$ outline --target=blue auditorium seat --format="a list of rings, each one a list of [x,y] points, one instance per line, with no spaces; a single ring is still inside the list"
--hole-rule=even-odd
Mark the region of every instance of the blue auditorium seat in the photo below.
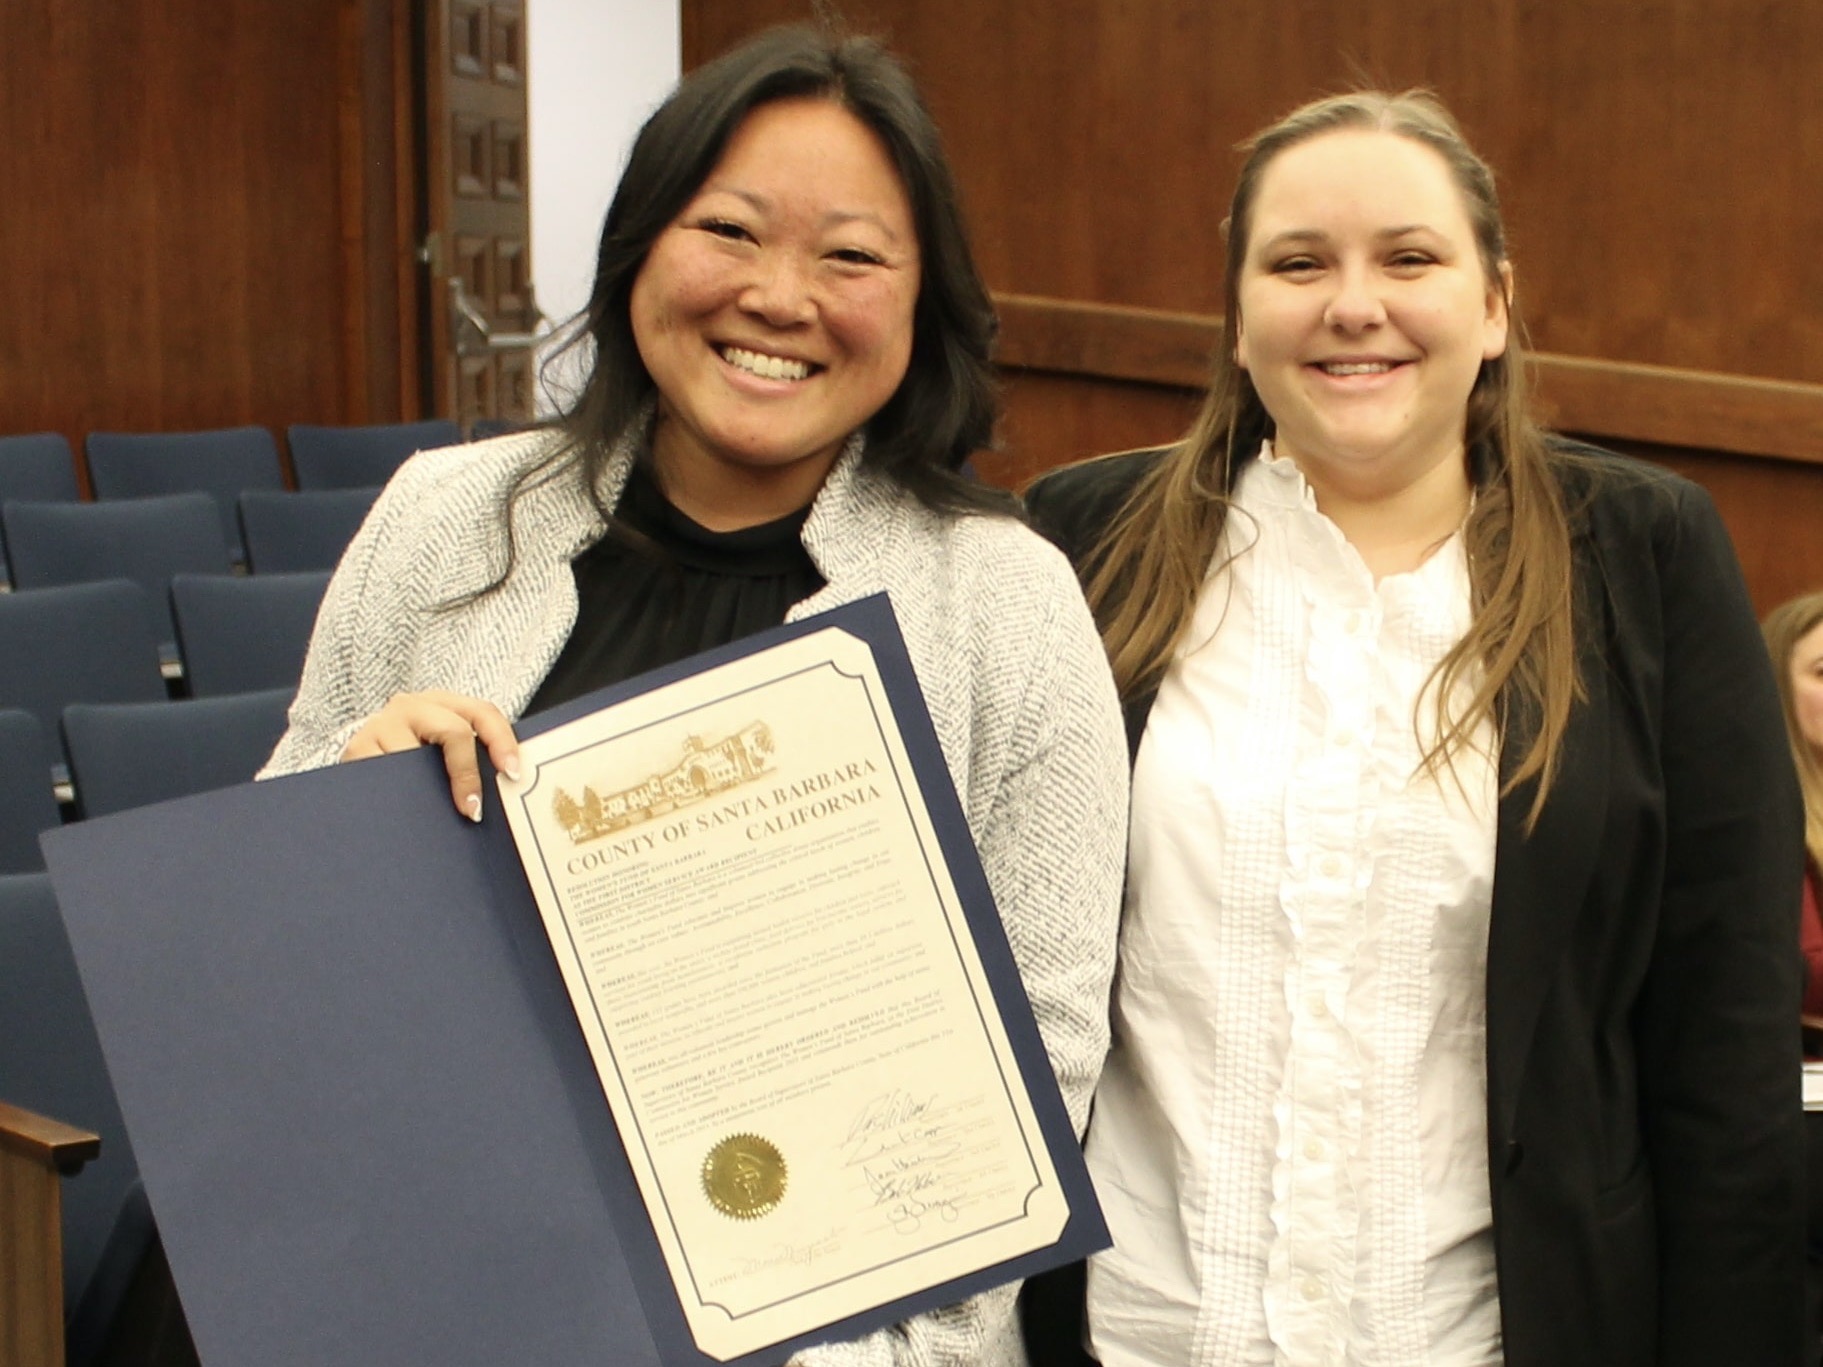
[[[283,489],[285,480],[272,434],[261,426],[174,433],[91,433],[84,442],[91,483],[97,500],[133,499],[184,492],[202,492],[211,496],[230,551],[236,562],[245,559],[240,545],[235,506],[240,492],[250,489]]]
[[[200,698],[281,688],[295,691],[329,571],[286,574],[175,576],[170,589],[189,695]]]
[[[248,782],[269,757],[285,728],[287,711],[295,689],[278,689],[210,698],[130,704],[75,704],[65,708],[62,724],[77,801],[84,818],[103,816],[143,805]]]
[[[111,578],[127,578],[139,583],[148,595],[151,622],[167,662],[176,662],[177,655],[168,595],[170,579],[177,573],[229,573],[232,563],[210,495],[194,492],[105,503],[8,503],[0,508],[0,521],[4,522],[14,586],[21,590],[60,586]]]
[[[452,419],[433,419],[420,422],[341,427],[295,424],[286,429],[298,489],[304,491],[384,485],[405,460],[417,452],[459,444],[462,440],[460,428]]]
[[[129,580],[108,581],[0,594],[0,706],[21,708],[35,715],[44,740],[43,774],[67,781],[59,725],[63,709],[72,702],[123,702],[163,700],[169,695],[161,674],[151,608],[144,590]]]
[[[60,816],[54,794],[51,773],[45,762],[47,746],[43,728],[34,715],[22,708],[0,706],[0,874],[42,871],[44,865],[37,838],[40,833],[60,825]]]
[[[250,491],[240,498],[240,515],[249,568],[255,575],[334,569],[379,492],[378,486],[294,492]]]
[[[66,439],[59,433],[46,432],[0,437],[0,503],[14,499],[34,501],[77,501],[80,495],[73,455]],[[8,582],[4,560],[4,534],[0,529],[0,585]]]
[[[133,1154],[48,875],[35,874],[0,875],[0,1100],[100,1136],[100,1154],[62,1184],[62,1242],[68,1352],[71,1367],[93,1363],[155,1232]]]

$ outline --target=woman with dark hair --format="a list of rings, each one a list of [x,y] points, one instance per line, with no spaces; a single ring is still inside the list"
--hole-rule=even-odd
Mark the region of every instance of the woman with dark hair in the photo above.
[[[1202,415],[1176,447],[1110,457],[1047,476],[1028,497],[1034,517],[1078,560],[1126,706],[1135,782],[1112,1050],[1097,1094],[1087,1150],[1116,1246],[1089,1264],[1090,1345],[1103,1364],[1431,1364],[1435,1367],[1796,1364],[1802,1356],[1801,1169],[1795,1012],[1798,812],[1772,684],[1728,537],[1705,494],[1671,474],[1541,433],[1528,414],[1513,282],[1492,176],[1434,97],[1361,92],[1306,105],[1250,141],[1227,225],[1227,322]]]
[[[506,773],[518,766],[511,720],[775,624],[888,590],[1062,1092],[1080,1130],[1103,1055],[1126,805],[1117,704],[1091,619],[1066,561],[1007,512],[1012,503],[956,473],[968,453],[988,442],[996,409],[987,365],[995,320],[970,256],[938,135],[903,68],[876,43],[790,28],[767,33],[690,75],[641,130],[605,225],[587,326],[593,371],[574,408],[550,428],[414,457],[383,492],[329,586],[287,732],[267,772],[281,773],[433,743],[442,746],[457,810],[481,819],[476,744]],[[1020,1363],[1009,1287],[858,1341],[800,1353],[801,1364]]]

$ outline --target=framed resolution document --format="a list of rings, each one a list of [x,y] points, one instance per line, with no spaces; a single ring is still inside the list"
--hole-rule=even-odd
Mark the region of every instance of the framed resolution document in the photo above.
[[[1059,1167],[1081,1163],[1029,1016],[968,831],[884,596],[721,652],[726,659],[522,738],[520,780],[498,779],[509,823],[686,1331],[698,1353],[721,1362],[745,1357],[837,1324],[854,1333],[981,1286],[993,1269],[1047,1252],[1052,1263],[1088,1251],[1065,1240],[1073,1209]],[[1076,1181],[1077,1230],[1101,1227],[1085,1182]]]

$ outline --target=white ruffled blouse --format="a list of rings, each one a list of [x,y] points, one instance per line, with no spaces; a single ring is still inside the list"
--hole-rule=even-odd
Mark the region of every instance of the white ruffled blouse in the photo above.
[[[1376,582],[1359,555],[1321,512],[1295,465],[1266,452],[1241,475],[1224,551],[1203,590],[1191,632],[1154,703],[1135,769],[1127,894],[1114,1013],[1115,1044],[1098,1092],[1087,1151],[1116,1245],[1090,1265],[1092,1345],[1103,1364],[1494,1367],[1502,1361],[1485,1152],[1485,960],[1495,841],[1496,764],[1492,728],[1438,780],[1420,772],[1419,757],[1435,730],[1431,671],[1469,626],[1470,590],[1461,537],[1453,537],[1416,570]]]

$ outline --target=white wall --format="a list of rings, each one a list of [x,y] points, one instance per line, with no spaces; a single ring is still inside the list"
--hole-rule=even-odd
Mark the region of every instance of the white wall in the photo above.
[[[539,305],[559,327],[587,304],[602,221],[638,127],[675,84],[680,73],[679,0],[527,0],[533,280]],[[539,409],[550,412],[553,396],[541,391]]]

